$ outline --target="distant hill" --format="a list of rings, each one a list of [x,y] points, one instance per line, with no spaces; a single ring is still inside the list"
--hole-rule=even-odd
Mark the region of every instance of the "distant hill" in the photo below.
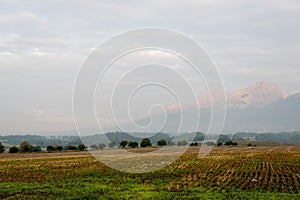
[[[291,129],[300,130],[300,95],[291,95],[286,98],[282,98],[275,101],[262,107],[255,107],[251,106],[243,109],[228,109],[227,118],[225,124],[224,131],[226,132],[243,130],[244,131],[251,131],[267,130],[271,131],[274,130],[281,131]]]
[[[22,142],[25,141],[29,142],[30,144],[42,147],[46,147],[49,145],[60,145],[64,146],[69,145],[76,145],[81,143],[81,141],[79,137],[77,136],[51,136],[31,135],[13,135],[1,136],[0,134],[0,142],[5,143],[3,144],[8,144],[9,146],[18,145]]]
[[[246,132],[239,132],[235,134],[234,134],[232,138],[233,140],[242,141],[249,141],[268,142],[273,142],[289,144],[300,144],[300,133],[298,132],[284,132],[274,133],[270,132],[266,133]]]
[[[227,109],[226,120],[224,126],[223,133],[233,133],[239,131],[259,131],[264,130],[269,131],[300,130],[300,93],[290,95],[286,92],[282,90],[277,86],[267,81],[261,81],[242,89],[227,95]],[[179,105],[174,104],[168,108],[166,125],[160,130],[161,123],[166,118],[164,113],[157,114],[148,118],[137,121],[136,123],[142,125],[152,121],[152,123],[146,131],[150,131],[159,130],[163,132],[173,133],[179,130],[180,119],[181,115],[183,116],[181,132],[196,131],[201,131],[206,132],[211,118],[212,117],[210,111],[211,108],[209,95],[203,95],[198,98],[200,106],[200,110],[197,109],[196,103],[192,104],[184,104],[180,113]],[[197,110],[200,114],[199,126],[196,130],[194,125],[198,123],[196,114]],[[216,100],[217,103],[214,105],[214,109],[218,109],[218,105],[220,101]],[[134,128],[129,125],[125,128],[134,131]],[[212,116],[217,119],[221,120],[220,116]]]
[[[227,95],[227,111],[226,118],[222,134],[232,134],[238,132],[255,132],[259,131],[270,132],[274,132],[291,130],[300,131],[300,93],[290,94],[282,90],[277,86],[267,81],[261,81],[242,89],[236,91]],[[118,134],[112,133],[119,129],[115,127],[110,127],[103,130],[107,132],[106,136],[99,134],[99,130],[95,128],[88,129],[79,131],[84,135],[83,139],[89,144],[95,141],[103,141],[108,143],[107,138],[119,143],[121,139],[140,141],[141,132],[152,133],[163,132],[157,135],[150,134],[154,144],[158,138],[169,140],[172,135],[180,133],[195,132],[202,132],[206,133],[208,129],[211,117],[215,118],[219,121],[222,121],[219,115],[211,116],[211,103],[209,95],[202,95],[198,97],[198,102],[200,106],[199,111],[196,102],[183,104],[181,113],[179,105],[175,104],[170,105],[167,109],[167,117],[165,120],[165,113],[160,113],[147,117],[135,122],[141,126],[146,125],[150,122],[152,122],[150,126],[142,131],[138,130],[132,124],[126,123],[122,125],[130,135],[120,132]],[[33,144],[41,146],[56,143],[64,145],[81,142],[75,130],[55,133],[52,134],[66,135],[70,136],[64,138],[47,137],[52,133],[36,134],[45,136],[32,137],[28,135],[24,136],[0,136],[0,141],[10,141],[10,143],[16,145],[25,140],[32,141]],[[214,109],[217,110],[221,102],[216,94],[217,99],[215,102]],[[197,115],[198,111],[200,114],[200,121]],[[163,133],[168,133],[171,135],[161,134]],[[199,126],[196,126],[197,122]],[[221,134],[216,132],[215,134]]]
[[[131,141],[135,141],[140,143],[143,138],[149,138],[152,144],[156,145],[158,141],[163,139],[168,142],[172,141],[176,143],[180,141],[195,142],[195,141],[200,142],[205,139],[205,135],[201,132],[191,133],[184,133],[176,135],[176,136],[164,133],[134,133],[114,132],[110,132],[105,134],[97,134],[89,136],[84,136],[80,138],[79,136],[51,136],[29,135],[16,135],[0,136],[0,142],[4,144],[7,148],[14,145],[18,146],[21,142],[26,141],[33,145],[39,146],[43,148],[47,147],[49,145],[60,145],[64,146],[71,145],[76,145],[83,143],[89,146],[93,144],[105,143],[108,146],[109,143],[114,142],[117,146],[123,140]],[[300,132],[280,132],[276,133],[268,132],[264,133],[250,132],[238,132],[234,134],[220,136],[220,138],[228,138],[222,142],[226,142],[227,140],[242,141],[274,142],[290,144],[300,144]],[[211,137],[213,138],[217,137],[212,135]]]

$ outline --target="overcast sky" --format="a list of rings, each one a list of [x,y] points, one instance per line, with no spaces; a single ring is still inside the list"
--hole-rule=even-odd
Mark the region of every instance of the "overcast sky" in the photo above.
[[[300,0],[277,0],[263,1],[253,0],[245,1],[227,0],[221,1],[217,0],[151,1],[81,1],[77,0],[67,1],[27,1],[0,0],[0,134],[39,131],[58,131],[75,129],[72,114],[72,88],[78,70],[86,58],[97,45],[116,34],[125,31],[142,27],[156,27],[172,29],[185,34],[196,41],[205,48],[218,67],[224,80],[226,90],[230,92],[261,80],[268,80],[276,84],[289,93],[299,92],[300,78]]]

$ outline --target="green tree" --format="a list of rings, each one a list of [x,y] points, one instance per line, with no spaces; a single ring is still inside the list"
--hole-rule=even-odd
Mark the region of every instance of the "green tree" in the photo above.
[[[162,139],[162,140],[157,141],[157,146],[163,146],[167,145],[167,144],[166,140]]]
[[[225,145],[230,146],[235,146],[239,143],[235,142],[234,142],[230,140],[228,141],[227,142],[226,140]]]
[[[127,146],[128,142],[129,141],[123,140],[120,142],[120,146],[123,148]]]
[[[32,151],[32,145],[26,141],[22,142],[19,146],[19,151],[22,153],[28,152]]]
[[[99,149],[102,150],[106,147],[106,144],[102,143],[99,143],[98,146]]]
[[[128,145],[130,148],[134,148],[138,147],[138,142],[134,141],[130,141],[128,144]]]
[[[19,148],[16,146],[11,147],[9,149],[9,153],[18,153],[19,152]]]
[[[32,146],[31,151],[32,152],[41,152],[42,151],[40,146]]]
[[[63,148],[66,150],[77,150],[77,147],[73,145],[68,145]]]
[[[80,151],[84,151],[86,148],[87,147],[83,144],[79,144],[78,147],[78,148]]]
[[[58,146],[55,146],[55,150],[60,151],[64,150],[62,149],[64,148],[60,145],[56,145]]]
[[[234,142],[230,140],[231,141],[227,141],[226,140],[225,145],[230,146],[237,146],[239,144],[236,142]]]
[[[1,143],[0,141],[0,153],[3,153],[5,151],[4,147],[5,146],[1,144]]]
[[[141,147],[145,147],[152,146],[152,145],[150,141],[148,138],[145,138],[141,141],[140,145]]]
[[[198,142],[193,142],[189,145],[192,146],[198,146]]]
[[[48,151],[46,152],[51,152],[55,151],[55,147],[51,145],[49,145],[50,146],[47,146],[46,150]]]

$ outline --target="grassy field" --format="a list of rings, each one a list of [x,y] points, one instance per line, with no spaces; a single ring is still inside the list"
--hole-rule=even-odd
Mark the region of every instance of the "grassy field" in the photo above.
[[[193,147],[174,163],[167,167],[154,172],[141,174],[134,174],[116,171],[100,163],[87,152],[44,153],[20,154],[0,154],[0,199],[128,199],[229,199],[300,199],[300,146],[292,146],[259,144],[255,147],[217,147],[205,158],[199,160],[198,155],[199,147]]]

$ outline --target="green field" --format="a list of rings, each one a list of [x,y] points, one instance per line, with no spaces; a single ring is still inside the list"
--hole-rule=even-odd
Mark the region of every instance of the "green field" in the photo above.
[[[17,154],[0,154],[0,199],[127,199],[246,199],[300,199],[300,146],[259,146],[251,148],[245,146],[241,147],[217,147],[205,158],[199,159],[197,154],[199,147],[193,147],[178,160],[169,166],[155,172],[140,174],[134,174],[122,172],[112,169],[99,162],[87,152],[45,153]]]

